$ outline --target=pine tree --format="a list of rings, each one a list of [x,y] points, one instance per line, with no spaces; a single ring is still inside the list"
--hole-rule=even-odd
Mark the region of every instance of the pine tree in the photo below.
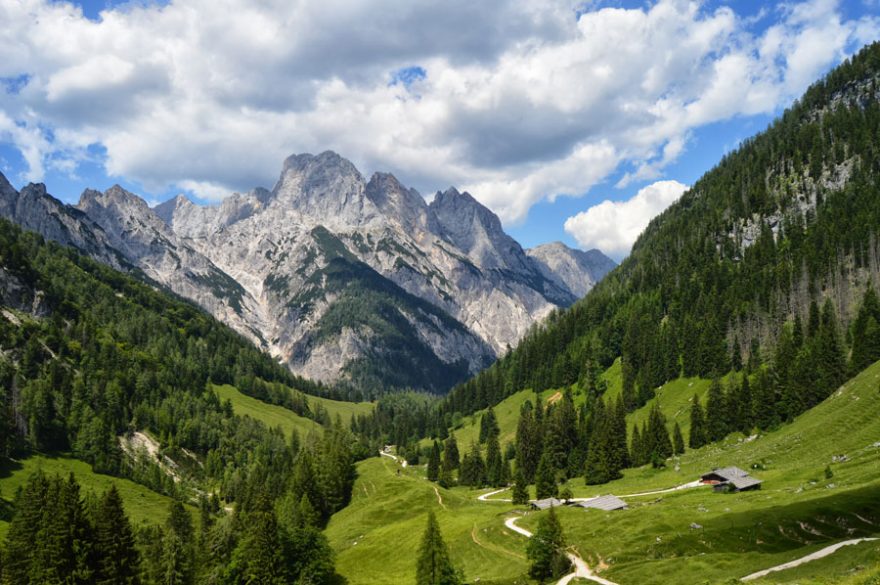
[[[416,569],[416,585],[457,585],[461,582],[461,578],[452,563],[433,510],[430,510],[428,516],[427,524],[419,551]]]
[[[566,544],[562,528],[554,509],[551,507],[548,513],[541,518],[533,536],[527,543],[527,556],[530,562],[529,575],[540,582],[558,578],[569,571],[571,563],[565,553]]]
[[[122,501],[114,483],[101,499],[95,518],[95,533],[96,555],[99,560],[99,566],[95,576],[95,583],[102,585],[134,585],[139,584],[140,560],[131,526],[123,508]]]
[[[512,492],[512,503],[516,505],[524,505],[528,503],[529,497],[528,485],[521,469],[517,466],[514,476],[514,484]]]
[[[695,394],[692,399],[690,418],[690,430],[688,447],[692,449],[698,449],[707,443],[707,435],[706,422],[704,412],[698,396]]]
[[[195,575],[195,561],[194,532],[191,516],[179,501],[174,500],[171,504],[167,521],[162,557],[162,562],[164,569],[164,585],[188,585],[193,583]]]
[[[880,358],[880,301],[873,287],[869,287],[865,293],[856,318],[852,326],[852,351],[849,368],[850,374],[854,375],[866,368]]]
[[[555,469],[550,459],[549,455],[545,453],[541,458],[535,475],[536,497],[538,500],[556,496],[558,495],[558,488],[555,473]]]
[[[484,444],[493,436],[497,439],[500,431],[494,411],[491,407],[482,415],[481,420],[479,436],[479,443]]]
[[[644,452],[651,461],[659,460],[664,461],[673,454],[673,448],[666,425],[665,417],[660,410],[659,403],[655,402],[649,414],[645,430],[642,437]]]
[[[637,423],[634,423],[631,436],[630,459],[633,466],[637,467],[645,464],[644,448],[642,438],[642,434]]]
[[[672,441],[673,443],[673,453],[676,455],[682,455],[685,450],[684,440],[678,421],[674,425]]]
[[[486,478],[485,464],[482,457],[479,447],[476,443],[472,443],[470,451],[463,457],[459,474],[459,484],[471,487],[480,487],[485,484]]]
[[[443,465],[445,469],[454,470],[459,469],[460,463],[460,455],[456,439],[454,434],[452,432],[444,444],[444,448]]]
[[[504,472],[502,468],[504,464],[502,460],[497,434],[491,434],[487,440],[486,465],[486,480],[489,485],[496,487],[501,487],[504,485],[503,478]]]
[[[426,476],[429,481],[437,481],[439,478],[441,461],[440,460],[441,455],[439,443],[434,440],[431,450],[427,466]]]
[[[232,555],[232,565],[241,575],[241,583],[258,583],[262,585],[282,585],[290,582],[290,576],[288,572],[277,522],[271,503],[266,495],[260,495],[253,510],[248,512],[244,521],[243,533]]]
[[[728,425],[728,414],[725,394],[721,382],[717,379],[713,379],[708,392],[706,411],[707,439],[712,442],[721,440],[725,438],[729,432]]]
[[[532,482],[540,456],[540,441],[537,432],[533,409],[531,402],[527,400],[521,407],[518,422],[515,441],[516,445],[516,457],[517,465],[522,471],[527,481]]]

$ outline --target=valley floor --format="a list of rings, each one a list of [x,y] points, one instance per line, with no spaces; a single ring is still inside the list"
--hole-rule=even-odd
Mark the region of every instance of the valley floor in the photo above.
[[[601,577],[617,584],[728,583],[767,569],[795,561],[844,541],[880,536],[880,364],[876,364],[846,384],[821,405],[778,430],[754,437],[735,436],[670,461],[666,469],[639,468],[627,471],[622,479],[602,486],[585,486],[581,477],[571,481],[568,487],[580,498],[604,494],[631,495],[627,511],[605,512],[568,507],[557,510],[572,549]],[[524,538],[506,521],[517,514],[516,527],[533,532],[541,512],[529,513],[504,501],[504,494],[455,488],[447,491],[423,479],[424,467],[400,468],[393,459],[382,457],[361,462],[352,504],[333,518],[327,533],[338,555],[338,569],[352,585],[413,583],[417,551],[428,509],[434,508],[453,559],[471,583],[528,583]],[[858,583],[880,569],[880,541],[866,540],[794,567],[761,575],[751,583]],[[707,470],[728,465],[743,467],[765,482],[761,491],[732,494],[715,493],[705,486],[673,490],[668,489],[692,482]],[[830,465],[834,477],[826,478],[823,471]]]

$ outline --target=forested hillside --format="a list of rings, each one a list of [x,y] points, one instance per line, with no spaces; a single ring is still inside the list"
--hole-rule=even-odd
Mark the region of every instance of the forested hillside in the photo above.
[[[636,243],[629,257],[571,310],[558,312],[528,335],[519,346],[486,371],[452,391],[442,410],[448,422],[454,413],[471,413],[525,387],[540,390],[576,383],[593,390],[598,373],[618,357],[622,358],[625,406],[630,410],[650,399],[656,386],[681,375],[710,377],[746,367],[754,371],[762,364],[769,366],[767,407],[775,419],[786,420],[818,402],[846,377],[848,365],[855,372],[876,357],[877,301],[866,292],[880,283],[880,252],[878,248],[880,153],[877,142],[880,129],[880,45],[875,42],[813,86],[767,130],[742,144],[697,182],[676,204],[654,219]]]
[[[0,219],[0,380],[0,466],[8,468],[33,453],[69,453],[91,464],[95,472],[130,478],[178,501],[167,522],[126,537],[127,522],[117,495],[108,492],[92,505],[86,505],[76,480],[35,475],[13,502],[3,575],[8,584],[55,582],[53,575],[73,575],[73,583],[168,582],[163,575],[180,572],[174,583],[192,583],[198,574],[216,583],[273,582],[296,581],[304,570],[316,584],[333,579],[332,559],[319,528],[349,501],[354,475],[355,443],[340,419],[335,424],[311,412],[306,396],[290,386],[311,387],[200,309],[10,224]],[[231,383],[247,394],[287,407],[302,416],[321,419],[325,428],[306,437],[271,429],[256,419],[234,415],[232,404],[220,400],[212,387]],[[198,502],[202,512],[199,538],[195,538],[191,519],[181,520],[180,502]],[[134,438],[149,442],[151,436],[161,452],[132,448]],[[110,534],[122,534],[121,548],[108,552]],[[268,557],[258,554],[268,542],[278,549]],[[125,564],[127,573],[106,564]],[[68,525],[74,532],[56,532]]]

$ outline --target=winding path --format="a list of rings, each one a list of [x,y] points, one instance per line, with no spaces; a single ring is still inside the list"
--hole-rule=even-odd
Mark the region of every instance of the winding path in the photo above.
[[[797,559],[772,567],[752,573],[739,580],[745,582],[762,578],[771,573],[791,569],[813,561],[829,556],[844,547],[861,543],[880,540],[880,538],[871,537],[846,540],[826,547]],[[556,585],[567,585],[576,578],[583,578],[604,585],[619,585],[611,581],[595,575],[584,560],[574,552],[567,551],[566,555],[575,567],[574,571],[564,576],[558,581]],[[673,492],[702,486],[702,482],[698,480],[670,488],[617,496],[622,499]],[[505,527],[527,538],[531,538],[533,534],[529,531],[517,525],[516,521],[522,516],[513,516],[505,519]],[[513,500],[491,497],[510,489],[506,487],[482,494],[476,498],[479,502],[509,502]],[[378,454],[389,458],[406,468],[406,462],[401,460],[396,456],[380,450]],[[592,500],[596,497],[588,498],[573,498],[569,501],[582,502]],[[434,487],[440,505],[445,507],[438,489]]]
[[[860,538],[843,541],[829,546],[795,560],[756,572],[741,578],[740,580],[745,582],[755,580],[763,577],[771,573],[791,569],[806,563],[826,557],[836,552],[840,549],[846,546],[858,544],[864,542],[880,540],[877,538]]]
[[[557,585],[567,585],[576,578],[582,578],[604,585],[618,585],[613,582],[593,574],[586,562],[579,556],[573,552],[567,551],[566,555],[575,567],[574,571],[562,577],[557,583]],[[527,538],[531,538],[534,535],[529,531],[517,525],[516,521],[521,517],[515,516],[508,518],[505,522],[505,526],[511,530]]]

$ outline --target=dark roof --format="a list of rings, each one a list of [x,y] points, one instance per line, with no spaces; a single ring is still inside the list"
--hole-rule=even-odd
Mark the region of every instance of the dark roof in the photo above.
[[[591,508],[609,511],[627,508],[627,504],[621,499],[613,495],[605,495],[585,501],[579,502],[578,505],[584,508]]]
[[[760,485],[762,483],[761,480],[751,477],[736,477],[730,479],[728,483],[734,486],[738,490],[743,490],[756,485]]]
[[[704,478],[708,476],[715,475],[729,481],[735,478],[742,478],[749,477],[749,473],[735,466],[731,466],[729,467],[714,469],[713,471],[702,476]]]
[[[563,501],[562,501],[552,497],[540,500],[535,500],[531,502],[532,506],[540,510],[544,510],[553,507],[563,506]]]

